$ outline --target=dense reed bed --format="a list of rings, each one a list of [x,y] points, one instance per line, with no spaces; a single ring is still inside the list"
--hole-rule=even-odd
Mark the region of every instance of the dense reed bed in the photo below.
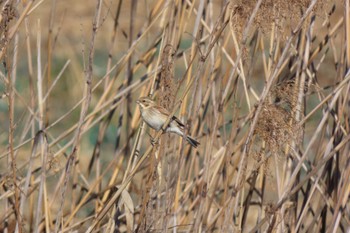
[[[210,0],[108,1],[5,0],[0,2],[1,11],[0,20],[0,121],[0,228],[2,232],[350,232],[349,194],[350,190],[350,6],[349,0],[335,1]],[[197,149],[192,147],[180,136],[150,129],[142,120],[136,99],[149,95],[170,112],[167,123],[176,115],[185,125],[185,132],[201,142]]]

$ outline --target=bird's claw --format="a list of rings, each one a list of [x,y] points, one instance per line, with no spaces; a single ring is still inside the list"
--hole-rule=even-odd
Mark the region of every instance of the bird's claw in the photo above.
[[[150,139],[152,146],[158,145],[158,140],[156,140],[153,138]]]

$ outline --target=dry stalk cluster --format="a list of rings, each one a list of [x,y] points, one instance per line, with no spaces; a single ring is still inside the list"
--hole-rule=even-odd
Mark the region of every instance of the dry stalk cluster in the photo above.
[[[13,4],[13,1],[1,1],[0,4],[1,13],[0,16],[0,49],[2,50],[7,43],[7,35],[9,31],[10,22],[17,17],[18,17],[18,13],[16,9]]]
[[[296,107],[297,103],[294,81],[285,81],[275,86],[271,91],[270,99],[273,103],[264,102],[262,111],[259,117],[255,133],[262,141],[266,143],[269,150],[274,153],[283,154],[286,149],[292,147],[292,143],[299,143],[302,135],[302,128],[299,123],[295,118],[297,109]]]
[[[161,65],[160,79],[159,104],[163,107],[167,109],[172,109],[174,105],[176,96],[176,91],[177,87],[176,82],[174,76],[174,57],[175,53],[174,48],[170,45],[166,45],[163,52],[161,60],[162,66]]]
[[[293,0],[289,1],[279,0],[266,0],[262,2],[258,12],[254,20],[255,28],[258,28],[264,35],[268,35],[275,26],[281,37],[278,39],[284,40],[287,38],[283,35],[288,35],[289,31],[298,23],[298,21],[302,16],[305,10],[311,1],[309,0]],[[231,0],[232,16],[232,23],[236,33],[240,36],[247,22],[247,21],[253,10],[256,4],[257,0]],[[334,2],[326,0],[328,1],[318,1],[313,10],[315,14],[323,16],[325,11]]]

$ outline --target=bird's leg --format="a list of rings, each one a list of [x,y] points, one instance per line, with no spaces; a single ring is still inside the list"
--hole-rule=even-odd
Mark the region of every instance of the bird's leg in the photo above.
[[[154,138],[151,137],[151,143],[153,147],[159,144],[159,141],[154,139]]]
[[[151,144],[152,144],[152,146],[158,145],[158,140],[155,140],[148,131],[147,134],[149,135]]]

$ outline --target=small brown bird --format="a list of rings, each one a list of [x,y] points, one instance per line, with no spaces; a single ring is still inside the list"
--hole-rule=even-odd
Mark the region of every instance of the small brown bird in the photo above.
[[[147,97],[142,97],[136,101],[140,108],[142,118],[147,124],[149,126],[157,131],[161,130],[162,127],[166,121],[170,114],[166,109],[162,107],[157,105],[154,101]],[[166,129],[166,132],[174,133],[185,138],[192,146],[196,148],[199,144],[199,142],[189,136],[185,135],[183,131],[185,126],[177,117],[173,116],[171,121]]]

